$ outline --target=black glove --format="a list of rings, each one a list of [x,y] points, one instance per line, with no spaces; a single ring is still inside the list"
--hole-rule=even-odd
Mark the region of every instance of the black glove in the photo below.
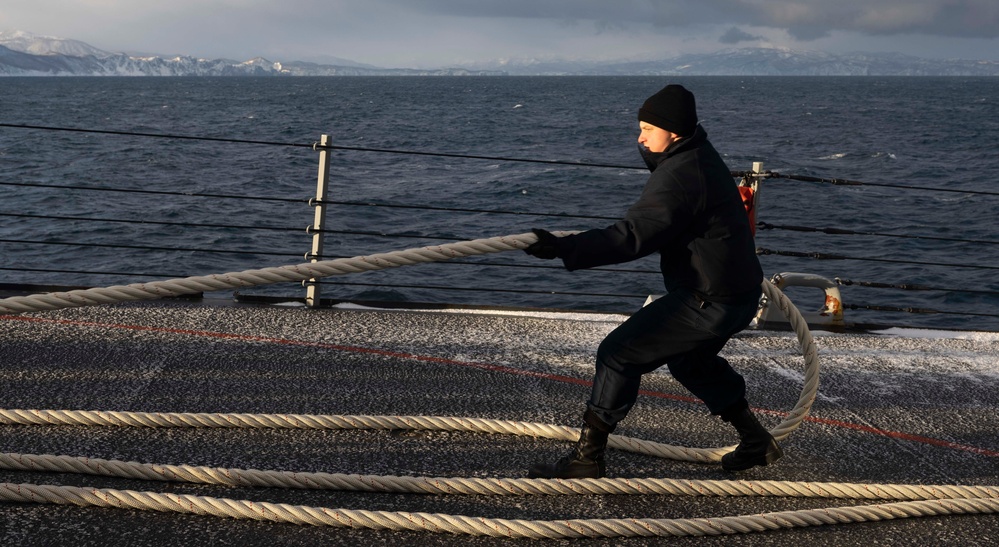
[[[558,257],[559,246],[557,241],[558,239],[554,234],[542,229],[532,229],[532,232],[538,237],[538,241],[523,249],[527,254],[544,259],[553,259]]]

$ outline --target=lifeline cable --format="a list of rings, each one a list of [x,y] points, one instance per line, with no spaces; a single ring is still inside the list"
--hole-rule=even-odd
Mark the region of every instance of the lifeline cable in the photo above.
[[[828,235],[850,235],[873,236],[891,238],[967,243],[990,245],[999,245],[999,241],[988,240],[968,239],[921,235],[898,234],[894,234],[879,232],[867,232],[836,228],[823,228],[787,225],[777,225],[765,222],[758,222],[756,227],[760,230],[782,230],[809,233],[820,233]]]
[[[67,220],[89,222],[102,222],[170,226],[237,229],[248,230],[262,230],[296,232],[302,231],[301,227],[290,227],[247,225],[237,225],[206,223],[194,223],[163,221],[152,221],[140,219],[120,219],[67,216],[29,214],[21,213],[0,213],[0,217],[29,218],[51,220]]]
[[[944,192],[964,194],[979,195],[999,196],[999,192],[967,190],[950,188],[928,187],[923,187],[911,185],[900,185],[880,183],[865,182],[845,179],[816,177],[800,175],[784,174],[772,171],[767,171],[765,175],[772,178],[796,180],[796,181],[825,183],[834,185],[851,186],[867,186],[889,188],[912,190]]]
[[[301,253],[276,252],[264,251],[246,251],[222,249],[187,247],[171,247],[136,245],[90,243],[57,241],[23,240],[0,238],[0,243],[13,243],[33,245],[70,246],[89,248],[104,248],[159,251],[182,252],[199,252],[217,254],[231,254],[259,256],[283,256],[288,257],[301,256]]]
[[[864,287],[897,289],[911,291],[937,291],[957,293],[978,294],[992,296],[999,296],[999,291],[970,289],[959,289],[929,286],[925,285],[910,283],[888,283],[845,279],[837,277],[835,281],[838,285],[849,286],[854,285]]]
[[[496,293],[507,294],[531,294],[544,295],[600,297],[605,298],[623,298],[636,299],[647,298],[647,294],[609,293],[601,293],[565,291],[518,289],[499,289],[492,287],[466,287],[419,284],[401,284],[393,283],[392,288],[440,290]],[[385,285],[378,283],[334,282],[324,282],[320,281],[316,284],[324,286],[380,287]]]
[[[311,144],[210,137],[103,130],[44,126],[21,124],[0,123],[0,128],[27,129],[127,136],[189,140],[241,144],[248,144],[320,149],[439,157],[558,165],[638,170],[647,170],[644,166],[572,162],[557,160],[546,160],[446,153],[333,145],[323,146],[318,143]],[[997,192],[885,184],[834,178],[825,178],[781,173],[774,171],[759,173],[747,171],[733,171],[729,173],[734,177],[752,176],[853,186],[870,186],[914,190],[933,191],[980,195],[999,196]]]
[[[774,250],[760,247],[756,249],[757,255],[773,255],[800,258],[810,258],[822,260],[852,260],[890,263],[911,264],[929,266],[943,266],[959,268],[994,270],[999,270],[999,266],[968,264],[919,261],[911,260],[881,258],[869,257],[858,257],[835,254],[831,253],[805,252]]]
[[[308,204],[310,199],[305,198],[287,198],[225,194],[219,194],[192,192],[183,192],[156,190],[100,187],[96,186],[80,186],[37,183],[17,183],[0,181],[0,185],[5,186],[36,188],[48,188],[64,190],[77,190],[142,194],[151,195],[163,195],[185,197],[192,197],[222,199],[231,199]]]
[[[900,312],[915,314],[929,314],[956,315],[978,317],[999,318],[999,314],[968,312],[959,312],[939,310],[930,308],[902,307],[871,304],[843,304],[844,309],[857,310]]]
[[[365,207],[407,209],[465,213],[506,215],[617,221],[619,216],[582,215],[560,213],[464,208],[423,205],[416,205],[336,200],[319,200],[315,198],[287,198],[189,192],[181,192],[135,189],[127,189],[87,186],[60,185],[36,183],[17,183],[0,181],[0,186],[9,186],[39,188],[49,188],[65,190],[77,190],[177,196],[182,197],[198,197],[220,199],[238,199],[254,201],[264,201],[318,205],[333,205]]]
[[[495,161],[503,161],[542,164],[623,169],[646,170],[645,166],[585,163],[554,160],[545,160],[461,154],[389,149],[335,145],[324,146],[317,143],[310,144],[225,138],[190,136],[170,134],[165,134],[72,128],[17,124],[0,123],[0,127],[6,128],[72,132],[90,134],[105,134],[110,135],[187,140],[240,144],[247,144],[307,148],[315,150],[321,149],[395,154]]]

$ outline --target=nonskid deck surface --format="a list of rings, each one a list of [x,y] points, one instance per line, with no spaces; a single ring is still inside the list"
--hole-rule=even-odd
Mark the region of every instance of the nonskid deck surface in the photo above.
[[[598,344],[624,317],[581,314],[519,314],[225,306],[207,303],[153,302],[0,317],[0,380],[4,386],[1,408],[167,412],[476,417],[578,426]],[[776,465],[733,477],[715,465],[674,461],[613,450],[608,455],[608,476],[722,480],[750,480],[999,486],[999,334],[899,331],[867,334],[814,333],[821,360],[820,390],[809,419],[783,443],[787,456]],[[0,452],[32,454],[59,454],[152,463],[288,471],[448,477],[524,477],[531,462],[558,459],[570,446],[566,441],[462,432],[341,430],[164,429],[4,425],[0,427]],[[529,520],[716,517],[873,503],[866,501],[764,497],[597,496],[458,496],[225,487],[38,472],[0,471],[0,482],[71,485],[164,492],[358,510],[404,511]],[[0,503],[0,542],[6,545],[106,545],[109,537],[121,544],[304,545],[407,543],[419,545],[512,544],[520,540],[308,526],[104,508]],[[678,545],[748,545],[896,543],[984,545],[999,541],[999,519],[994,515],[937,517],[819,527],[720,537],[668,539]],[[728,425],[713,417],[664,371],[646,377],[639,403],[615,433],[675,445],[716,448],[737,442]],[[723,353],[747,378],[751,403],[767,426],[774,426],[799,398],[804,364],[793,332],[746,331],[731,341]],[[581,544],[643,545],[664,539],[574,540]]]

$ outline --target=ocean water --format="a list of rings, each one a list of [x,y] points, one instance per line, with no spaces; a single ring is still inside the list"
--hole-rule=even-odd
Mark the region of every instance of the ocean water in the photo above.
[[[506,214],[338,205],[330,213],[325,256],[352,256],[529,231],[533,227],[576,231],[606,225],[609,219],[532,216],[536,213],[618,218],[637,196],[647,177],[636,149],[638,105],[666,83],[682,83],[696,94],[700,121],[732,170],[749,170],[756,161],[779,173],[928,188],[995,192],[999,160],[999,80],[988,78],[544,77],[382,78],[1,78],[0,123],[304,144],[311,144],[326,134],[343,147],[604,164],[618,167],[590,167],[346,150],[333,153],[331,200],[514,212]],[[126,220],[118,222],[0,216],[0,282],[100,286],[301,263],[312,242],[305,230],[313,215],[305,200],[314,195],[318,154],[307,147],[230,143],[0,127],[0,183],[76,186],[301,199],[294,203],[0,185],[0,213]],[[954,241],[764,230],[756,234],[759,248],[802,253],[821,253],[876,260],[824,260],[767,255],[760,257],[766,274],[793,271],[866,282],[919,284],[951,291],[907,291],[849,286],[841,288],[847,305],[931,309],[948,312],[935,315],[847,309],[847,320],[933,327],[999,330],[997,196],[767,179],[763,184],[758,220],[774,224],[960,240]],[[323,297],[526,306],[628,312],[662,289],[656,256],[599,271],[570,273],[517,252],[329,279]],[[818,309],[823,302],[817,290],[789,290],[801,309]],[[301,286],[281,285],[242,292],[302,296]],[[190,228],[149,222],[216,224],[228,227]],[[107,246],[184,248],[176,252]]]

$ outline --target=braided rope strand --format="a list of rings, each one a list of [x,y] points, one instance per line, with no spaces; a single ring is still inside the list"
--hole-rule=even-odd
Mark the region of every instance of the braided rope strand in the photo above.
[[[49,503],[129,509],[139,509],[308,525],[393,530],[423,531],[478,536],[518,538],[586,538],[727,535],[811,526],[865,522],[918,517],[961,514],[999,514],[999,499],[959,499],[914,501],[865,506],[854,506],[711,518],[677,519],[619,519],[536,521],[499,519],[405,512],[367,511],[300,506],[179,494],[43,485],[0,483],[0,500],[20,502]]]
[[[538,238],[532,233],[525,233],[363,256],[245,271],[135,284],[13,297],[0,300],[0,314],[13,314],[34,311],[49,311],[73,307],[87,306],[129,301],[150,300],[181,295],[286,282],[297,282],[331,276],[377,270],[526,248]],[[557,236],[567,235],[574,232],[552,232]]]
[[[218,468],[200,466],[155,464],[70,456],[0,453],[0,468],[19,471],[72,473],[145,480],[233,486],[394,493],[460,495],[674,495],[705,497],[763,497],[824,498],[909,501],[972,498],[999,498],[999,487],[979,486],[825,483],[778,481],[690,480],[649,478],[549,479],[461,478],[363,475]]]

